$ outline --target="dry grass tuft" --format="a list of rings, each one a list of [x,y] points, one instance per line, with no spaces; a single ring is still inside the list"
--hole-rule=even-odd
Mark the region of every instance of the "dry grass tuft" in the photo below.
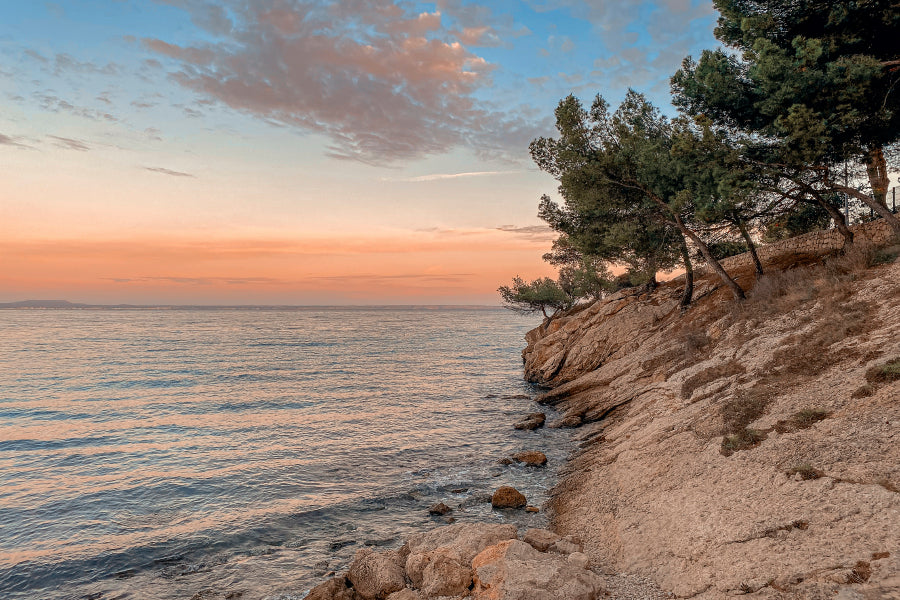
[[[748,428],[750,424],[765,414],[766,409],[771,402],[772,398],[769,390],[763,385],[736,393],[730,400],[723,404],[721,411],[724,427],[724,434],[720,451],[725,456],[729,456],[735,452],[755,447],[768,437],[766,432]]]
[[[858,584],[865,583],[870,578],[872,571],[870,564],[865,561],[858,561],[847,577],[847,583],[852,584]]]
[[[799,474],[803,480],[807,481],[810,480],[814,480],[824,476],[824,472],[815,468],[808,463],[803,463],[794,467],[793,467],[787,471],[787,475],[791,476]]]
[[[766,439],[767,435],[764,431],[746,428],[738,432],[733,434],[726,435],[723,439],[720,450],[721,454],[726,457],[730,456],[736,452],[753,448]]]
[[[889,383],[895,381],[900,380],[900,356],[886,363],[868,369],[866,373],[866,379],[870,384]]]
[[[876,392],[876,388],[869,384],[865,384],[858,388],[851,394],[851,398],[856,399],[868,397],[872,396]]]
[[[827,411],[819,409],[804,409],[796,413],[786,420],[781,420],[776,423],[775,430],[781,433],[785,433],[802,429],[807,429],[817,422],[828,418],[829,414]]]

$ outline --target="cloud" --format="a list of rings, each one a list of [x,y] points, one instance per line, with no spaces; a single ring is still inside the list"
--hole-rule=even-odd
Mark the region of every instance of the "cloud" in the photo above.
[[[152,172],[166,175],[176,177],[180,177],[193,178],[196,176],[189,173],[172,170],[166,168],[160,167],[142,167],[146,170]]]
[[[399,178],[382,178],[382,181],[391,182],[415,183],[457,179],[463,178],[482,177],[523,173],[519,170],[511,170],[509,171],[495,171],[469,172],[450,174],[432,174],[413,177]]]
[[[48,138],[55,140],[54,144],[61,148],[78,151],[86,151],[91,150],[89,146],[80,140],[52,135]]]
[[[10,136],[0,133],[0,145],[10,146],[15,147],[26,149],[30,149],[32,147],[19,141],[23,138]]]
[[[276,0],[249,3],[230,0],[225,3],[230,26],[211,24],[208,4],[197,0],[164,0],[186,10],[213,35],[210,41],[181,46],[155,37],[142,39],[144,47],[175,65],[173,80],[203,97],[264,120],[327,136],[331,141],[327,155],[379,165],[443,152],[465,145],[485,154],[524,155],[523,137],[529,140],[542,131],[516,113],[497,113],[477,104],[474,92],[489,84],[493,65],[469,50],[460,37],[474,44],[489,42],[493,29],[476,30],[485,24],[467,22],[485,12],[475,5],[438,1],[438,12],[413,12],[386,0],[352,0],[324,5],[310,0],[287,3]],[[454,10],[456,23],[464,28],[462,32],[443,29],[442,10]]]
[[[544,240],[550,240],[556,238],[556,233],[546,225],[520,226],[506,225],[497,228],[497,230],[506,233],[510,233],[519,236],[525,237],[529,239]]]
[[[119,122],[119,118],[108,112],[93,109],[75,105],[66,100],[52,94],[38,92],[33,95],[42,109],[52,112],[67,112],[74,115],[94,121],[114,123]]]
[[[109,281],[125,284],[156,282],[171,283],[179,285],[196,286],[201,285],[205,286],[216,285],[281,285],[293,283],[287,280],[267,277],[194,277],[172,276],[146,276],[129,278],[113,277],[103,278]]]

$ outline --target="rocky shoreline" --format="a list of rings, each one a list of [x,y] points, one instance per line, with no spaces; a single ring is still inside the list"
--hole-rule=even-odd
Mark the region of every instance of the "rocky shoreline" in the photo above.
[[[577,535],[559,535],[547,529],[531,528],[522,530],[512,523],[455,523],[455,509],[442,501],[430,506],[428,513],[448,524],[409,537],[400,548],[380,551],[366,546],[358,550],[347,570],[314,587],[305,600],[523,600],[594,600],[609,596],[625,600],[651,600],[671,597],[650,581],[626,574],[603,573],[584,552],[584,545]],[[529,505],[526,497],[514,487],[501,484],[488,499],[493,510],[513,520],[520,511],[539,513],[540,508]],[[500,466],[518,464],[528,468],[544,468],[548,462],[547,456],[539,450],[524,450],[497,461]],[[546,412],[529,413],[513,425],[516,430],[533,431],[546,427],[559,428],[570,426],[562,418],[548,423]]]

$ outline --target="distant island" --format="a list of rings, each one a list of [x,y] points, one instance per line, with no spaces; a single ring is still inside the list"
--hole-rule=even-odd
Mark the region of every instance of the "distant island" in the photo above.
[[[501,306],[479,305],[171,305],[165,304],[157,305],[149,304],[145,305],[125,304],[98,304],[76,303],[65,300],[36,300],[32,299],[16,302],[0,303],[0,309],[60,309],[83,310],[272,310],[295,311],[328,310],[363,310],[367,311],[382,310],[419,310],[423,311],[444,310],[501,310]]]

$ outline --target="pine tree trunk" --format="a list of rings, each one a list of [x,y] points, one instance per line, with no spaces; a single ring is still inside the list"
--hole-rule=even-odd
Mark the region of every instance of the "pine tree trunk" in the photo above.
[[[757,279],[764,274],[762,264],[758,255],[756,246],[751,237],[747,229],[743,220],[738,218],[736,220],[738,228],[747,245],[755,266],[755,268]]]
[[[871,208],[877,214],[886,221],[893,231],[896,236],[900,237],[900,219],[889,210],[886,205],[877,201],[871,196],[864,194],[853,188],[839,185],[833,185],[834,189],[850,195],[860,200]]]
[[[819,193],[812,193],[816,203],[829,213],[829,215],[835,223],[837,229],[844,239],[844,246],[846,247],[853,244],[854,239],[854,235],[848,226],[844,213],[821,197]]]
[[[687,245],[683,235],[681,237],[681,245],[680,249],[685,269],[685,288],[680,303],[682,309],[686,308],[691,304],[694,287],[694,275],[692,263]]]
[[[699,249],[705,260],[719,277],[724,284],[730,289],[733,295],[736,300],[745,300],[746,296],[742,288],[736,283],[722,266],[720,262],[713,257],[706,243],[701,240],[694,232],[685,226],[679,215],[674,215],[676,225],[683,235],[692,241]]]
[[[883,150],[880,146],[870,149],[866,157],[866,168],[874,199],[880,204],[886,207],[887,205],[886,200],[887,190],[889,186],[889,179],[886,161]]]

